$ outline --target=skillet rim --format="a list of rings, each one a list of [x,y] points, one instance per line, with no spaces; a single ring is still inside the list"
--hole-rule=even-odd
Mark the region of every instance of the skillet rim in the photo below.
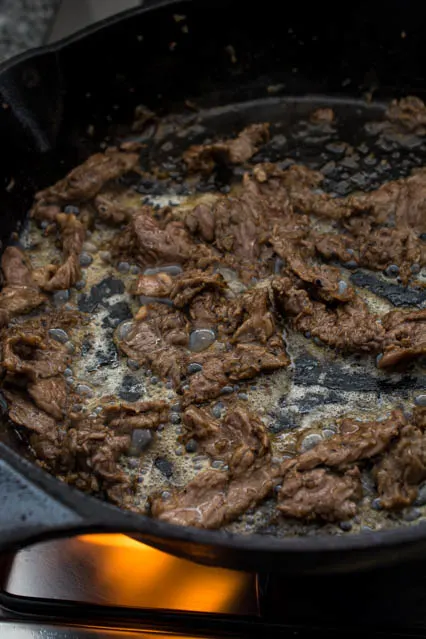
[[[422,541],[426,542],[426,521],[400,526],[390,529],[367,532],[336,535],[321,535],[292,537],[286,538],[258,534],[246,535],[228,532],[221,529],[210,530],[187,526],[181,526],[161,521],[142,514],[135,514],[86,494],[72,487],[63,484],[53,475],[37,467],[32,460],[27,460],[23,458],[7,444],[3,443],[0,446],[0,459],[2,447],[21,460],[21,472],[29,471],[24,466],[27,462],[36,474],[41,473],[39,482],[30,477],[47,495],[70,507],[77,494],[89,505],[96,503],[98,511],[103,510],[106,517],[111,512],[122,516],[123,528],[129,534],[149,535],[165,541],[188,542],[223,550],[251,551],[272,554],[310,555],[318,553],[335,554],[341,552],[368,550],[393,547],[395,551],[400,547]],[[34,48],[16,55],[0,63],[0,77],[24,62],[34,60],[43,55],[54,56],[65,48],[127,19],[164,7],[192,3],[197,0],[148,0],[141,6],[123,11],[84,28],[55,42]],[[67,530],[58,526],[53,526],[53,532],[66,534]],[[52,486],[40,486],[44,478],[48,484],[52,481]],[[72,535],[79,526],[73,526]],[[33,540],[28,540],[24,543],[28,545]],[[99,521],[93,528],[99,528]],[[43,533],[43,539],[49,534]]]

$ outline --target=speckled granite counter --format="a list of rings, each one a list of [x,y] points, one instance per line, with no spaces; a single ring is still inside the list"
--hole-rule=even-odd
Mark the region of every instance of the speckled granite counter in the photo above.
[[[43,43],[49,31],[55,13],[61,0],[0,0],[0,62],[30,48],[37,47]]]

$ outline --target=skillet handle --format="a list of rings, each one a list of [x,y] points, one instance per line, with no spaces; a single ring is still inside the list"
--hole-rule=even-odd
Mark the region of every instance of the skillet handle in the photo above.
[[[63,536],[72,536],[77,534],[101,532],[136,532],[141,530],[141,517],[121,510],[84,494],[60,482],[14,452],[6,444],[0,443],[0,552],[15,550],[31,543]]]

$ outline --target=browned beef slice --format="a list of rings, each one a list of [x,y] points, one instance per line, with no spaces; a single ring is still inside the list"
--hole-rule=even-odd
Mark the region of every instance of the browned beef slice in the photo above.
[[[159,304],[144,307],[145,319],[135,322],[128,335],[119,341],[120,348],[131,358],[144,365],[148,366],[163,378],[169,378],[177,385],[187,366],[188,360],[186,349],[189,337],[189,327],[186,318],[179,312]]]
[[[0,325],[7,324],[10,318],[20,314],[29,312],[42,304],[46,299],[44,295],[40,292],[37,284],[34,278],[34,274],[31,266],[23,251],[17,247],[9,246],[4,250],[1,260],[1,266],[5,282],[5,286],[0,293]]]
[[[204,272],[198,269],[193,269],[184,272],[173,279],[173,284],[170,296],[176,307],[181,308],[185,307],[192,301],[194,297],[203,292],[211,290],[217,292],[223,291],[226,287],[223,277],[218,273]]]
[[[218,309],[217,316],[219,323],[218,327],[220,335],[231,335],[231,341],[235,343],[244,343],[259,342],[265,345],[275,333],[276,326],[268,289],[255,288],[244,292],[235,299],[229,302],[224,306]]]
[[[385,331],[377,316],[370,313],[364,301],[356,295],[351,302],[332,307],[328,307],[322,302],[313,301],[306,290],[295,285],[290,278],[276,278],[272,285],[278,307],[285,317],[290,317],[292,326],[297,330],[303,333],[309,332],[313,337],[317,337],[325,344],[345,352],[379,352]]]
[[[289,365],[290,361],[284,350],[277,350],[273,352],[263,347],[256,344],[238,344],[230,357],[224,359],[224,371],[228,376],[230,381],[237,381],[251,378],[262,372],[272,372]]]
[[[68,431],[67,436],[66,446],[70,461],[65,479],[69,483],[76,483],[81,485],[86,476],[81,473],[88,473],[97,479],[96,483],[89,482],[83,487],[87,490],[91,486],[96,490],[100,488],[108,494],[109,498],[124,507],[128,504],[131,494],[131,482],[117,464],[120,456],[128,451],[130,444],[130,434],[116,434],[109,428],[104,425],[102,418],[85,418],[78,422]]]
[[[199,204],[186,215],[185,222],[186,226],[191,233],[195,235],[199,235],[205,242],[213,242],[215,238],[215,216],[213,208],[206,204]]]
[[[43,435],[54,434],[56,431],[56,423],[54,418],[41,409],[35,406],[32,402],[27,400],[24,396],[16,392],[8,391],[4,391],[4,393],[9,405],[9,415],[10,419],[20,426],[24,426],[29,430]]]
[[[274,353],[267,348],[256,344],[238,344],[231,352],[219,353],[200,353],[195,360],[203,366],[203,370],[194,374],[188,379],[189,388],[184,391],[184,400],[186,404],[204,402],[219,396],[223,387],[230,383],[254,377],[261,372],[270,372],[288,366],[290,361],[284,350],[278,350]]]
[[[173,284],[173,279],[167,273],[162,272],[150,275],[140,275],[131,292],[135,295],[142,295],[152,297],[166,298],[170,296]]]
[[[384,508],[391,509],[404,507],[412,503],[416,497],[419,483],[426,478],[426,436],[423,430],[412,424],[405,426],[401,431],[399,438],[390,449],[375,466],[373,471],[376,481],[381,504]]]
[[[46,296],[41,293],[37,288],[22,286],[6,286],[0,293],[0,311],[2,319],[0,326],[6,324],[11,317],[30,312],[41,305],[46,301]]]
[[[396,124],[407,131],[422,134],[426,133],[426,108],[424,102],[419,98],[411,96],[397,100],[393,100],[388,107],[385,115],[386,119],[395,124]]]
[[[58,377],[42,378],[38,379],[34,382],[29,384],[27,388],[29,394],[37,406],[42,410],[50,415],[57,420],[63,420],[67,401],[67,386],[63,377],[57,376]]]
[[[341,421],[339,433],[331,438],[320,443],[297,458],[296,463],[297,469],[302,471],[309,470],[321,465],[332,467],[343,467],[358,461],[372,458],[386,450],[392,441],[397,437],[407,422],[400,410],[394,410],[388,418],[382,421],[372,421],[362,422],[352,419],[346,418]]]
[[[283,516],[307,520],[320,519],[328,521],[342,521],[353,517],[357,511],[356,502],[361,498],[362,494],[359,469],[355,467],[342,474],[338,474],[322,468],[301,472],[293,468],[285,477],[278,494],[278,509]]]
[[[68,289],[78,281],[81,277],[81,271],[79,261],[79,257],[85,237],[86,230],[83,224],[72,214],[67,215],[62,213],[57,216],[57,221],[61,231],[62,237],[62,244],[64,260],[63,263],[49,280],[42,284],[43,290],[50,291]]]
[[[391,311],[383,317],[382,322],[385,332],[383,343],[383,355],[378,361],[379,368],[385,368],[407,363],[413,359],[426,353],[426,310],[410,311],[404,311]]]
[[[121,224],[128,221],[132,216],[140,207],[133,207],[128,204],[124,205],[114,199],[114,193],[101,193],[96,196],[94,200],[94,206],[100,218],[107,223],[117,224]]]
[[[347,284],[342,278],[341,271],[337,268],[322,265],[320,266],[311,266],[295,255],[288,259],[288,265],[290,270],[306,285],[308,289],[313,295],[315,299],[319,299],[328,302],[334,301],[341,302],[348,302],[354,300],[355,294],[353,287]]]
[[[238,164],[243,163],[250,159],[257,151],[260,145],[269,139],[269,124],[252,124],[246,128],[234,139],[203,145],[192,146],[183,154],[183,158],[187,165],[189,171],[208,173],[212,171],[216,163],[223,163]]]
[[[82,201],[93,198],[109,180],[115,179],[136,167],[139,159],[139,154],[123,152],[113,148],[103,153],[98,153],[91,156],[83,163],[75,168],[64,178],[52,186],[36,194],[36,200],[46,203],[61,204],[71,201]]]
[[[9,373],[26,375],[30,380],[53,377],[65,370],[69,357],[65,346],[48,337],[41,331],[32,331],[16,327],[14,331],[9,331],[3,341],[3,356],[2,365]]]
[[[118,404],[108,405],[104,407],[107,425],[117,433],[130,433],[135,429],[155,429],[162,423],[166,423],[169,417],[168,408],[168,404],[164,401],[141,401],[133,403],[128,403],[122,402]]]
[[[121,255],[133,256],[141,266],[190,263],[199,261],[201,265],[206,265],[211,261],[210,248],[195,244],[181,222],[177,221],[171,221],[162,227],[158,221],[153,218],[149,207],[143,207],[140,211],[132,217],[127,228],[115,242],[115,252]]]
[[[34,283],[32,275],[32,268],[27,256],[22,250],[15,246],[8,246],[5,249],[1,257],[1,268],[3,273],[5,284],[9,286],[34,286]]]
[[[256,460],[267,456],[270,451],[270,442],[264,425],[256,415],[238,407],[228,412],[225,418],[219,421],[214,419],[207,410],[194,406],[190,406],[183,415],[183,422],[186,430],[182,439],[185,443],[191,439],[195,439],[201,444],[202,450],[212,457],[224,460],[229,466],[231,474],[235,476],[244,472],[253,465]]]
[[[229,474],[212,470],[208,470],[199,474],[180,491],[175,492],[169,499],[165,500],[161,497],[155,497],[152,501],[152,514],[159,519],[175,524],[205,528],[218,528],[234,520],[249,509],[261,503],[272,492],[280,472],[267,464],[258,468],[253,468],[248,472],[232,480]]]
[[[353,239],[350,237],[345,235],[328,233],[326,234],[319,234],[315,236],[315,248],[318,254],[328,260],[336,259],[343,263],[353,260],[357,261],[356,256],[354,258]]]

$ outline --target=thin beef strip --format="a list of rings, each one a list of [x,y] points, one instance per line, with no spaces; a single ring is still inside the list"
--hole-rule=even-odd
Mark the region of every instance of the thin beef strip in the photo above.
[[[342,420],[340,426],[340,432],[329,439],[322,441],[318,445],[302,454],[296,460],[296,468],[301,471],[310,470],[323,465],[335,468],[343,468],[349,464],[377,456],[387,449],[392,441],[398,437],[406,422],[401,410],[394,410],[388,418],[382,421],[371,421],[363,422],[348,418]]]
[[[417,496],[419,483],[426,478],[426,435],[424,431],[425,425],[425,414],[420,408],[414,416],[414,424],[405,425],[400,432],[400,436],[373,468],[373,473],[375,477],[382,507],[389,509],[401,508],[410,505]]]
[[[63,290],[72,287],[81,277],[81,271],[79,261],[79,257],[85,237],[86,230],[84,225],[72,214],[66,214],[62,213],[57,215],[57,221],[61,231],[62,237],[63,263],[49,280],[43,284],[43,289],[47,291]]]
[[[205,291],[223,291],[226,287],[225,282],[220,274],[193,269],[189,269],[173,278],[166,273],[159,273],[152,275],[141,275],[138,280],[133,290],[133,294],[164,298],[169,297],[177,308],[183,308],[191,302],[194,297]]]
[[[173,220],[162,227],[152,216],[150,207],[144,206],[138,213],[134,215],[126,228],[114,242],[114,250],[117,255],[132,257],[143,267],[155,265],[174,264],[196,264],[202,267],[208,265],[213,259],[211,250],[201,244],[195,244],[181,222]]]
[[[186,369],[188,362],[188,356],[186,350],[189,339],[189,326],[185,316],[181,313],[161,304],[142,306],[142,312],[138,314],[140,321],[136,321],[128,334],[118,341],[120,348],[125,352],[127,356],[137,361],[142,365],[146,365],[163,378],[170,378],[177,386]]]
[[[319,519],[327,521],[343,521],[352,517],[356,514],[357,508],[356,504],[362,496],[362,491],[359,468],[354,467],[341,474],[334,473],[322,468],[301,472],[296,469],[292,469],[285,478],[284,482],[278,493],[278,510],[282,516],[308,520]]]
[[[130,433],[136,429],[155,429],[162,423],[167,423],[169,417],[168,404],[164,401],[156,400],[158,401],[142,401],[131,403],[122,402],[118,404],[108,405],[104,406],[104,411],[107,425],[115,432],[122,434]]]
[[[419,98],[412,96],[408,96],[399,100],[393,100],[388,107],[386,111],[385,116],[388,121],[409,132],[414,132],[423,136],[426,132],[426,108],[424,102]]]
[[[180,525],[213,529],[218,528],[234,520],[249,509],[256,506],[267,498],[272,492],[282,473],[280,466],[271,466],[261,463],[259,467],[253,467],[250,471],[233,479],[230,474],[212,470],[208,470],[201,473],[192,480],[180,491],[175,492],[170,498],[156,497],[151,500],[152,514],[161,520]]]
[[[31,380],[36,380],[39,378],[47,378],[52,377],[64,371],[70,358],[65,346],[50,338],[46,338],[44,332],[26,331],[17,327],[15,331],[6,337],[3,342],[3,354],[2,365],[5,370],[15,375],[24,375]]]
[[[185,430],[182,440],[185,444],[191,439],[198,441],[202,451],[206,453],[213,458],[224,460],[228,465],[233,476],[242,474],[252,467],[256,460],[270,456],[270,442],[264,425],[256,415],[238,407],[228,411],[226,417],[219,421],[214,419],[207,410],[191,406],[184,412],[183,422]]]
[[[344,352],[379,352],[385,332],[383,327],[378,318],[369,312],[367,305],[360,297],[355,296],[353,301],[335,306],[328,306],[324,303],[312,300],[305,288],[300,288],[291,278],[277,278],[271,283],[278,309],[287,317],[291,318],[291,325],[298,331],[315,337],[325,344]]]
[[[251,158],[257,151],[261,144],[268,141],[269,137],[269,124],[252,124],[246,128],[234,139],[209,144],[192,146],[183,154],[183,158],[190,172],[195,172],[210,173],[214,168],[215,164],[242,164]]]
[[[211,352],[201,353],[193,360],[202,365],[202,370],[194,374],[187,380],[189,387],[184,389],[183,396],[185,404],[200,403],[216,398],[220,395],[224,386],[243,380],[251,379],[262,372],[272,372],[289,365],[290,361],[287,355],[283,349],[275,349],[275,352],[257,344],[238,344],[232,351],[220,353]]]
[[[37,208],[46,204],[64,204],[68,202],[79,202],[91,199],[96,195],[108,181],[118,178],[138,166],[139,154],[120,151],[115,148],[111,148],[102,153],[98,153],[91,156],[83,163],[76,167],[64,178],[52,186],[36,194],[36,204],[32,211],[33,216],[37,216]]]
[[[27,385],[27,389],[30,396],[38,408],[50,415],[55,419],[59,421],[63,419],[66,413],[68,391],[65,379],[61,376],[46,378],[40,378],[33,382]]]
[[[12,317],[32,311],[46,301],[46,297],[40,291],[37,283],[34,278],[34,272],[28,260],[22,250],[17,247],[9,246],[4,250],[1,260],[1,266],[5,284],[0,293],[0,325],[6,325]]]
[[[395,311],[391,311],[382,318],[382,324],[386,332],[382,344],[383,352],[383,356],[378,358],[378,368],[387,368],[406,363],[426,353],[426,310],[407,311],[401,310]]]

